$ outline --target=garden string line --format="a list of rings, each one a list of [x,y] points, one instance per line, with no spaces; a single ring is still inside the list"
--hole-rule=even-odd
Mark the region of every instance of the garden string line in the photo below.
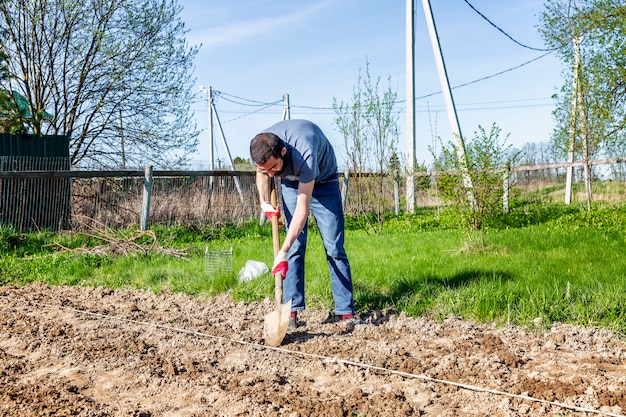
[[[558,402],[545,400],[525,395],[514,394],[508,392],[450,381],[389,369],[383,367],[332,357],[309,353],[296,351],[280,347],[275,347],[219,336],[157,323],[147,322],[83,310],[75,308],[44,303],[31,300],[19,299],[7,296],[0,296],[1,299],[25,303],[29,303],[49,308],[54,308],[74,312],[85,315],[161,329],[195,336],[228,341],[237,344],[258,348],[279,351],[290,355],[316,359],[328,363],[335,363],[353,366],[414,379],[453,386],[471,391],[488,393],[555,406],[570,410],[613,417],[626,417],[620,414],[615,414]]]

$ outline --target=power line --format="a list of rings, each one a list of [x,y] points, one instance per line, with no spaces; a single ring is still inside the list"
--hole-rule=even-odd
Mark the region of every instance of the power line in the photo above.
[[[239,116],[235,117],[224,122],[224,124],[226,124],[240,119],[251,115],[262,111],[276,104],[274,103],[267,103],[269,104],[265,106],[258,109],[254,111],[248,112]]]
[[[331,107],[318,107],[314,106],[296,105],[291,105],[292,108],[297,108],[311,110],[335,110]]]
[[[471,4],[469,0],[463,1],[475,12],[496,29],[518,45],[531,50],[547,52],[539,56],[516,66],[452,87],[452,89],[456,89],[470,85],[493,78],[500,75],[516,70],[542,58],[554,52],[554,49],[545,49],[532,47],[524,44],[518,41],[493,22]],[[241,114],[223,123],[229,123],[251,115],[257,113],[263,113],[271,107],[276,106],[283,102],[283,98],[272,102],[264,102],[245,98],[237,96],[220,91],[213,90],[215,97],[219,97],[230,103],[237,105],[251,107],[258,107],[258,109]],[[335,111],[334,107],[323,107],[291,104],[291,108],[318,112],[322,114]],[[437,91],[415,98],[415,100],[421,100],[441,93],[441,91]],[[406,103],[406,100],[397,100],[396,104]],[[231,110],[229,113],[236,113]]]
[[[531,47],[521,43],[515,39],[510,35],[494,23],[489,19],[482,13],[475,8],[468,0],[463,1],[473,10],[492,26],[495,28],[511,40],[517,44],[525,48],[532,50],[545,52],[546,51],[554,51],[554,49],[547,49]]]
[[[547,107],[553,104],[544,102],[550,98],[532,98],[530,99],[521,99],[481,102],[459,103],[459,109],[465,111],[498,110],[520,108],[528,108]],[[276,114],[276,111],[268,110],[267,106],[251,112],[245,112],[234,110],[220,110],[221,114],[238,115],[222,123],[226,124],[231,122],[253,114]],[[305,114],[328,115],[334,114],[334,109],[327,107],[295,106],[290,107],[301,109]],[[416,113],[422,113],[444,111],[443,105],[439,106],[428,105],[416,106]],[[400,100],[396,104],[402,104],[407,100]],[[543,101],[539,103],[528,103],[532,101]],[[401,111],[405,110],[402,107]]]
[[[277,100],[272,102],[262,102],[250,99],[240,97],[219,91],[214,90],[213,92],[216,97],[220,97],[229,102],[235,104],[243,106],[254,107],[259,107],[258,109],[248,112],[223,122],[225,124],[229,123],[262,111],[268,108],[276,105],[282,102],[282,99]]]
[[[516,66],[493,74],[465,83],[452,87],[452,89],[456,89],[480,82],[503,74],[520,68],[542,58],[554,52],[550,51],[538,57],[532,59]],[[441,91],[437,91],[439,92],[434,92],[420,97],[416,97],[416,99],[423,99],[441,93]]]
[[[254,100],[243,98],[219,91],[214,90],[215,96],[221,97],[225,100],[235,104],[246,106],[258,107],[259,106],[270,106],[275,105],[282,102],[282,98],[273,102],[262,102]],[[235,101],[234,99],[238,100],[240,101]]]
[[[283,102],[282,99],[271,102],[262,102],[255,100],[240,97],[219,91],[214,91],[217,95],[234,104],[245,106],[260,107],[262,108],[246,113],[224,123],[227,123],[247,116],[256,113]],[[452,87],[452,89],[456,89],[470,85],[493,78],[506,73],[516,70],[547,56],[553,53],[553,50],[548,50],[548,52],[510,68],[461,84]],[[290,107],[304,110],[325,111],[334,111],[334,107],[323,107],[291,104]],[[416,100],[424,99],[441,93],[441,91],[437,91],[422,96],[416,97]],[[404,103],[407,100],[398,100],[396,104]],[[227,97],[231,97],[238,100],[236,101]]]

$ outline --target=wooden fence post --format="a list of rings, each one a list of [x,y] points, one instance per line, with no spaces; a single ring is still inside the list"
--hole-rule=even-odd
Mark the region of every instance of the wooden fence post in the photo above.
[[[342,185],[341,194],[342,208],[345,212],[345,204],[348,190],[349,174],[349,169],[346,168],[344,172],[343,187]]]
[[[397,178],[394,178],[394,183],[393,181],[394,187],[394,191],[393,189],[394,195],[394,204],[395,214],[397,217],[400,213],[400,207],[399,186],[399,182]]]
[[[509,203],[510,181],[510,174],[511,168],[508,163],[503,172],[503,213],[508,215],[509,211]]]
[[[140,225],[142,231],[146,231],[148,228],[149,214],[150,204],[151,190],[153,179],[153,167],[151,164],[147,164],[145,168],[145,176],[144,183],[142,204],[141,219]]]

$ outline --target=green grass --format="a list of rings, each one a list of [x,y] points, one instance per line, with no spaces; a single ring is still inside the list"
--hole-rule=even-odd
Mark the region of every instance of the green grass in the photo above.
[[[377,310],[403,312],[411,316],[425,315],[440,319],[452,314],[468,319],[499,325],[514,324],[529,327],[559,322],[608,328],[624,334],[626,327],[626,206],[596,207],[591,214],[575,206],[520,206],[509,216],[492,221],[482,247],[479,236],[470,236],[454,227],[449,213],[439,210],[424,211],[414,215],[387,219],[383,233],[373,234],[350,227],[346,232],[346,246],[352,267],[356,308],[362,315]],[[58,253],[58,243],[68,248],[92,247],[103,242],[78,234],[20,234],[8,229],[0,229],[0,285],[23,285],[35,281],[58,285],[105,286],[113,288],[128,287],[153,291],[182,292],[204,297],[227,291],[236,299],[249,302],[273,296],[273,279],[267,274],[251,282],[239,284],[236,275],[248,259],[272,263],[271,230],[269,224],[261,226],[255,222],[217,229],[175,227],[154,229],[160,245],[187,250],[187,260],[159,254],[124,256],[81,254],[70,252]],[[306,300],[310,309],[332,309],[333,305],[328,273],[320,237],[312,226],[306,261]],[[233,272],[207,275],[204,270],[204,248],[228,248],[231,243]]]

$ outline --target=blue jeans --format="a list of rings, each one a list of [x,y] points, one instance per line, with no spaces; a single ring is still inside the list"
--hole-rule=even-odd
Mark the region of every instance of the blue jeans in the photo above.
[[[335,315],[354,314],[353,291],[352,279],[350,267],[344,247],[344,218],[338,179],[336,178],[325,182],[315,183],[310,204],[310,209],[316,221],[324,246],[330,274],[331,284],[335,307]],[[303,230],[288,252],[288,270],[284,283],[284,300],[292,299],[292,311],[300,311],[305,309],[305,286],[304,282],[305,268],[305,256],[308,232],[308,220]],[[296,204],[298,182],[281,179],[281,188],[284,214],[289,227]]]

